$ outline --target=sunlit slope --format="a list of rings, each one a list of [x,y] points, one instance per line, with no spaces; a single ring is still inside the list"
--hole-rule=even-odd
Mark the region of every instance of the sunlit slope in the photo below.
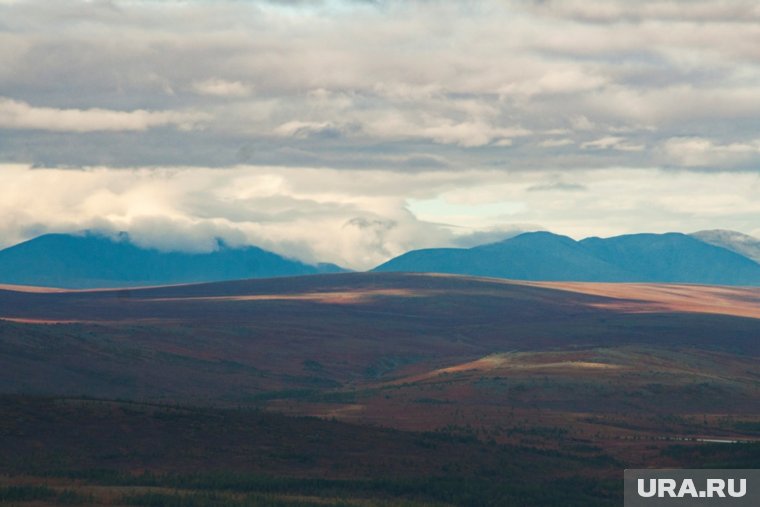
[[[581,294],[602,296],[610,300],[594,303],[597,307],[632,313],[646,313],[667,312],[717,314],[756,318],[760,318],[760,289],[754,289],[719,286],[707,286],[660,284],[641,284],[589,283],[535,282],[535,286],[565,290]]]

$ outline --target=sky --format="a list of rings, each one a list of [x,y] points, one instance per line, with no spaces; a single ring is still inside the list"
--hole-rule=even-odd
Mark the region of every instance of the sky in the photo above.
[[[543,229],[575,237],[724,228],[760,236],[760,5],[751,0],[654,0],[346,1],[173,1],[40,1],[0,0],[0,248],[49,232],[128,231],[136,244],[164,250],[211,251],[219,238],[231,245],[252,244],[309,262],[334,262],[353,269],[367,269],[411,249],[444,246],[464,247],[505,238],[519,231]]]

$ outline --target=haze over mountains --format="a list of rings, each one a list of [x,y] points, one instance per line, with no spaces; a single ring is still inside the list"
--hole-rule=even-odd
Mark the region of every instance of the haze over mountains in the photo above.
[[[760,240],[752,236],[734,231],[717,229],[713,230],[700,231],[691,235],[702,241],[725,248],[745,256],[757,262],[760,262]]]
[[[432,272],[536,281],[638,282],[731,285],[760,285],[760,241],[736,231],[701,231],[691,235],[678,233],[626,235],[608,238],[587,238],[580,241],[548,232],[528,232],[494,243],[467,248],[436,248],[410,251],[374,268],[378,272]],[[343,272],[344,268],[331,264],[311,265],[252,246],[233,248],[220,241],[217,251],[206,253],[165,252],[134,245],[126,233],[113,237],[90,232],[75,234],[47,234],[0,251],[0,283],[68,288],[96,288],[158,285]]]

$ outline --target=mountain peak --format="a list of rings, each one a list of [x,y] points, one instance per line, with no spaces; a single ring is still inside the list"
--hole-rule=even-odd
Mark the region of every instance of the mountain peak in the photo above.
[[[472,248],[487,248],[494,247],[498,245],[503,245],[519,243],[549,243],[556,242],[568,244],[577,242],[575,240],[567,236],[561,235],[547,231],[531,231],[529,232],[524,232],[519,234],[495,243],[490,243],[476,246]]]

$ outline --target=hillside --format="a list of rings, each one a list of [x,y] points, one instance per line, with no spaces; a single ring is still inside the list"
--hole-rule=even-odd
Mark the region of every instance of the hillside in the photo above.
[[[521,282],[450,275],[394,273],[345,273],[134,289],[74,291],[0,288],[0,394],[0,433],[7,441],[0,455],[0,500],[26,498],[48,506],[77,496],[85,505],[112,504],[114,498],[139,505],[316,505],[389,506],[507,505],[535,498],[535,505],[619,505],[619,473],[625,467],[756,467],[760,460],[760,373],[756,364],[760,353],[760,289],[690,285]],[[547,488],[541,477],[549,477],[561,489]]]
[[[589,238],[579,241],[547,232],[535,232],[523,234],[501,242],[467,249],[431,249],[408,252],[375,268],[376,272],[433,272],[505,278],[519,280],[552,281],[642,282],[734,285],[760,285],[760,264],[737,253],[683,234],[639,234],[605,238]]]
[[[757,338],[760,294],[756,290],[663,286],[661,291],[647,286],[622,285],[620,293],[604,294],[598,286],[513,283],[456,276],[368,273],[267,279],[131,290],[55,292],[0,291],[0,388],[6,392],[107,396],[140,399],[214,400],[233,402],[270,397],[280,390],[302,389],[316,391],[394,377],[414,370],[436,368],[505,351],[539,351],[595,347],[646,346],[694,347],[715,352],[760,356]]]
[[[620,489],[612,480],[599,484],[596,479],[610,460],[588,460],[586,456],[550,455],[536,448],[505,445],[486,445],[476,439],[441,434],[400,431],[311,418],[290,417],[254,410],[222,409],[103,400],[23,397],[0,397],[0,411],[7,419],[0,432],[12,437],[0,451],[0,501],[25,499],[50,501],[39,505],[79,504],[92,505],[155,505],[267,507],[392,507],[450,507],[456,505],[493,506],[563,501],[563,506],[613,506]],[[45,489],[24,488],[29,473],[46,474]],[[558,484],[551,476],[567,474],[573,478]],[[507,475],[511,481],[492,480]],[[18,456],[35,457],[19,461]]]
[[[249,278],[288,276],[343,271],[339,267],[327,264],[314,266],[280,256],[253,246],[233,248],[220,243],[217,250],[207,253],[164,252],[139,247],[130,242],[128,234],[113,238],[92,233],[76,234],[47,234],[0,251],[0,283],[69,288],[121,287],[189,283]]]

